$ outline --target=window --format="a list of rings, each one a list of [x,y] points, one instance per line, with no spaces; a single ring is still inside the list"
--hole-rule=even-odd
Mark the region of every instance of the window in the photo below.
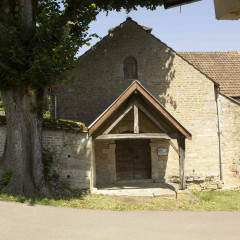
[[[135,58],[133,57],[127,57],[124,61],[123,65],[124,71],[124,79],[133,79],[137,80],[138,79],[138,75],[137,62]]]

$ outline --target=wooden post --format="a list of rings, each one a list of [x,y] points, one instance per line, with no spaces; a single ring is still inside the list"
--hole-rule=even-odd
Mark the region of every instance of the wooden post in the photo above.
[[[180,137],[178,140],[179,154],[179,174],[180,186],[180,190],[184,190],[186,189],[185,176],[185,139],[184,137]]]
[[[135,134],[139,134],[139,116],[137,104],[137,99],[136,101],[137,96],[137,92],[134,92],[134,132]]]

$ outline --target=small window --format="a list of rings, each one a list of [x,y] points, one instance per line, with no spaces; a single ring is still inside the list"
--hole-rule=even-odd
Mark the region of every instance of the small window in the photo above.
[[[123,65],[124,71],[124,79],[133,79],[137,80],[138,79],[138,75],[137,62],[135,58],[133,57],[127,57],[124,61]]]

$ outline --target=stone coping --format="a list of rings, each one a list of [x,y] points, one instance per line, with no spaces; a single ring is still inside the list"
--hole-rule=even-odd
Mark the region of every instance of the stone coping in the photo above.
[[[85,125],[84,123],[72,121],[71,120],[55,119],[43,119],[43,129],[54,130],[63,130],[79,132],[86,132],[88,129]],[[6,117],[4,116],[0,116],[0,126],[2,125],[6,125]]]

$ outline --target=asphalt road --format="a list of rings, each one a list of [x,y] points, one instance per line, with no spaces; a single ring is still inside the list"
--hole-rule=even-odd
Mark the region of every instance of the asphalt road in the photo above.
[[[60,208],[44,206],[29,206],[24,204],[0,202],[0,240],[83,240],[87,239],[92,240],[113,240],[117,239],[126,240],[153,240],[157,239],[172,240],[229,240],[240,240],[240,212],[163,212],[159,211],[127,212],[102,211],[98,210],[85,210],[65,208]]]

